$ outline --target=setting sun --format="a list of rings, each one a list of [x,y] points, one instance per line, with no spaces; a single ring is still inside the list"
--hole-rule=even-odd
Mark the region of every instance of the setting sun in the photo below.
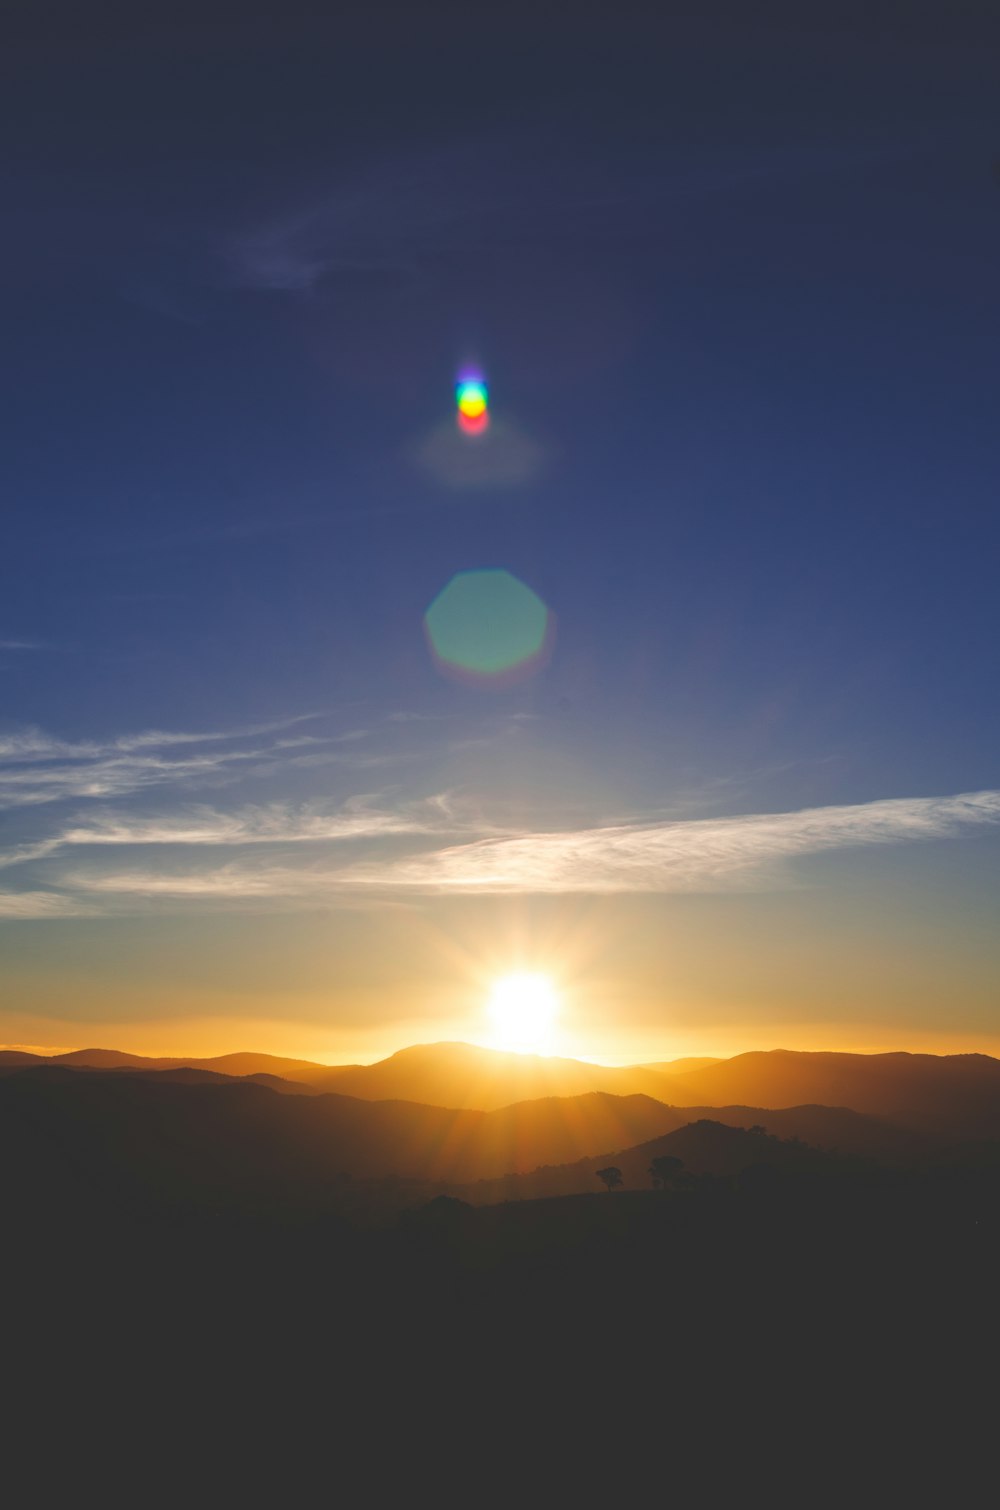
[[[549,1050],[558,1007],[557,994],[549,978],[542,974],[522,972],[506,976],[494,984],[488,1004],[488,1014],[492,1025],[491,1044],[498,1049],[516,1051],[545,1052]]]

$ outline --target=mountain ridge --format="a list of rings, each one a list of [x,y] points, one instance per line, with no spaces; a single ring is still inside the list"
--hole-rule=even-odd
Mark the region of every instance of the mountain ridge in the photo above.
[[[0,1051],[0,1075],[47,1065],[79,1071],[117,1073],[185,1071],[281,1081],[274,1089],[314,1096],[328,1091],[366,1101],[402,1101],[457,1110],[492,1111],[526,1102],[601,1093],[619,1096],[643,1095],[671,1107],[755,1107],[773,1110],[808,1105],[840,1107],[875,1116],[886,1116],[915,1130],[956,1130],[971,1136],[994,1136],[1000,1125],[1000,1060],[982,1053],[936,1055],[898,1051],[870,1055],[836,1051],[788,1050],[752,1051],[723,1060],[678,1061],[687,1067],[675,1073],[651,1066],[603,1066],[575,1059],[506,1053],[456,1041],[410,1046],[370,1065],[331,1066],[245,1051],[201,1059],[194,1056],[152,1059],[115,1050],[85,1049],[54,1056],[33,1055],[28,1051]]]

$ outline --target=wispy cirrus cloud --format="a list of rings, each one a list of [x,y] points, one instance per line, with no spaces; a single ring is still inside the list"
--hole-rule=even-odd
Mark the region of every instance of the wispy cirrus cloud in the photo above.
[[[306,714],[233,729],[198,732],[144,731],[107,741],[65,741],[32,727],[0,735],[0,808],[16,808],[82,798],[108,799],[130,795],[146,788],[179,783],[218,780],[232,768],[245,768],[249,762],[285,757],[286,751],[306,745],[335,744],[344,736],[334,736],[326,740],[307,735],[268,740],[267,736],[284,732],[319,715]],[[258,741],[247,748],[247,740]]]
[[[63,831],[55,842],[61,845],[170,845],[221,846],[351,840],[403,835],[424,835],[462,831],[444,795],[393,807],[380,806],[377,795],[356,796],[336,808],[316,803],[251,805],[228,814],[206,806],[191,807],[178,814],[161,817],[133,817],[111,814]]]
[[[16,652],[21,651],[40,651],[47,648],[42,642],[31,640],[12,638],[0,638],[0,651]]]
[[[0,869],[25,864],[75,848],[126,847],[220,847],[322,844],[415,836],[482,834],[484,822],[461,814],[454,800],[447,793],[389,806],[379,794],[358,795],[339,805],[318,802],[253,804],[228,812],[206,805],[189,805],[178,812],[160,815],[131,814],[112,811],[67,824],[47,837],[0,851]]]
[[[92,916],[96,911],[95,907],[76,897],[53,891],[25,891],[21,892],[0,892],[0,919],[23,920]]]
[[[407,855],[338,865],[311,859],[301,866],[254,857],[196,869],[134,867],[113,871],[66,873],[62,885],[82,893],[183,899],[212,898],[222,902],[265,897],[329,902],[350,893],[386,891],[432,894],[598,894],[722,891],[774,884],[776,866],[805,856],[835,850],[951,838],[1000,821],[1000,791],[987,791],[940,798],[892,799],[850,806],[816,808],[787,813],[603,826],[552,833],[498,834]]]
[[[833,850],[952,837],[970,828],[1000,821],[1000,792],[990,791],[941,798],[892,799],[851,806],[815,808],[792,812],[617,826],[486,839],[392,862],[389,866],[353,873],[356,881],[446,892],[610,893],[713,890],[759,882],[767,867],[802,856]]]
[[[194,732],[175,732],[160,730],[147,730],[106,741],[67,741],[58,739],[35,727],[31,727],[0,735],[0,761],[22,763],[60,759],[88,760],[146,749],[192,744],[213,744],[282,731],[295,725],[314,720],[321,715],[309,713],[226,730]]]

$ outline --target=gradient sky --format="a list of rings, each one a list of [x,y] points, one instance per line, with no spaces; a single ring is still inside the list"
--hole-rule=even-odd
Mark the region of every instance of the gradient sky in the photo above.
[[[489,982],[511,968],[552,971],[564,995],[562,1048],[611,1060],[773,1047],[1000,1049],[1000,777],[998,518],[1000,21],[963,4],[916,9],[842,6],[809,24],[800,5],[457,6],[241,5],[237,21],[210,0],[195,7],[15,7],[3,59],[4,181],[0,612],[0,1041],[212,1054],[240,1047],[363,1060],[427,1038],[481,1038]],[[516,678],[454,678],[430,652],[422,617],[457,572],[505,569],[552,613],[546,649]],[[471,362],[490,383],[491,428],[482,444],[456,432],[453,384]]]

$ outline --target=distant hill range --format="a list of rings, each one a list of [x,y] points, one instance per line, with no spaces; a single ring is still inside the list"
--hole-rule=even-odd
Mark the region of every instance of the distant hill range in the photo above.
[[[276,1168],[328,1181],[342,1176],[464,1182],[528,1171],[625,1148],[683,1126],[690,1115],[644,1096],[618,1097],[596,1091],[572,1098],[545,1098],[490,1111],[445,1108],[401,1101],[367,1102],[333,1093],[311,1096],[278,1095],[266,1085],[189,1068],[116,1074],[98,1070],[84,1074],[56,1065],[7,1074],[0,1082],[0,1122],[9,1148],[29,1146],[43,1135],[51,1150],[64,1149],[78,1166],[91,1142],[102,1159],[110,1151],[139,1175],[149,1162],[184,1169],[195,1146],[204,1169],[232,1161],[233,1169]]]
[[[839,1107],[882,1118],[915,1131],[967,1137],[1000,1135],[1000,1061],[988,1055],[868,1054],[785,1051],[751,1052],[727,1060],[687,1059],[652,1065],[607,1067],[570,1059],[500,1053],[459,1042],[409,1047],[373,1065],[331,1066],[261,1054],[237,1053],[210,1059],[183,1058],[151,1059],[110,1050],[90,1049],[47,1058],[18,1051],[0,1051],[0,1073],[47,1065],[76,1069],[137,1071],[194,1069],[232,1077],[253,1077],[276,1089],[315,1094],[332,1091],[366,1101],[401,1100],[457,1110],[490,1111],[522,1102],[600,1093],[621,1097],[642,1096],[679,1108],[736,1107],[775,1109],[811,1106]]]
[[[212,1206],[215,1202],[246,1211],[290,1206],[306,1210],[418,1203],[441,1189],[479,1204],[510,1198],[596,1190],[595,1169],[610,1159],[626,1172],[629,1185],[649,1188],[648,1160],[696,1121],[715,1128],[714,1138],[753,1162],[771,1149],[778,1137],[743,1129],[770,1122],[770,1133],[846,1154],[866,1153],[897,1163],[918,1151],[899,1130],[847,1110],[808,1107],[778,1112],[747,1108],[701,1109],[700,1117],[643,1096],[616,1097],[602,1092],[525,1102],[489,1112],[436,1107],[401,1101],[367,1102],[333,1093],[311,1096],[285,1096],[264,1085],[192,1069],[122,1073],[72,1070],[56,1065],[15,1070],[0,1079],[0,1146],[18,1153],[5,1163],[4,1193],[74,1207]],[[680,1157],[695,1172],[730,1173],[740,1164],[711,1157],[691,1160],[686,1144]],[[343,1187],[377,1181],[432,1188],[367,1192],[353,1198]]]
[[[49,1057],[12,1050],[0,1051],[0,1070],[45,1064],[84,1069],[117,1070],[170,1070],[189,1068],[242,1077],[267,1074],[314,1092],[333,1090],[367,1100],[403,1099],[459,1109],[492,1110],[515,1102],[553,1096],[572,1096],[601,1091],[616,1095],[646,1094],[663,1101],[669,1066],[606,1067],[572,1059],[499,1052],[458,1042],[408,1047],[375,1064],[334,1066],[264,1054],[234,1053],[212,1058],[150,1058],[114,1050],[84,1049]],[[683,1075],[691,1068],[706,1068],[720,1061],[696,1059],[676,1061],[675,1073]]]

